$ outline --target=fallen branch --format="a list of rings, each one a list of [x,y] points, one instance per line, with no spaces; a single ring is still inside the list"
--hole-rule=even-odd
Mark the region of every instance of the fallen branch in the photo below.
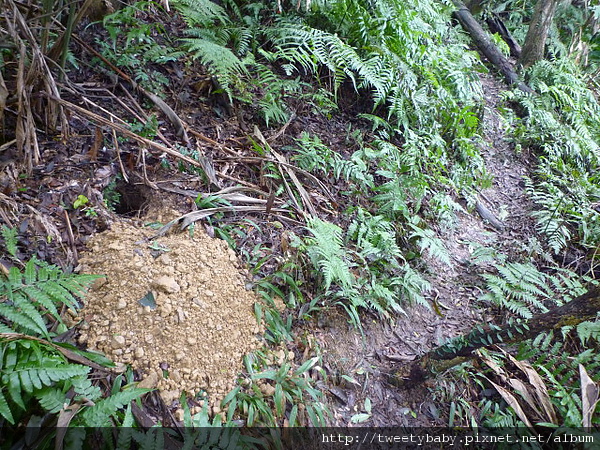
[[[133,88],[137,90],[145,96],[157,106],[166,116],[176,129],[176,135],[183,140],[186,145],[191,145],[183,122],[170,106],[156,95],[146,90],[140,86],[128,75],[115,66],[102,55],[74,34],[73,37],[77,42],[103,61],[116,74],[124,80],[131,84]]]
[[[413,385],[430,378],[434,375],[475,357],[474,352],[480,348],[495,344],[519,342],[534,338],[541,333],[550,331],[559,332],[563,326],[575,326],[582,322],[596,318],[600,308],[600,288],[594,287],[586,293],[561,306],[542,314],[537,315],[527,322],[520,322],[514,321],[501,327],[494,325],[479,326],[467,335],[461,336],[424,354],[411,364],[404,367],[392,374],[389,379],[391,383],[400,386]]]
[[[216,162],[221,162],[229,160],[234,160],[240,162],[250,162],[254,161],[259,162],[269,162],[275,164],[279,164],[290,168],[300,173],[313,181],[322,189],[325,194],[333,204],[337,205],[337,201],[329,191],[324,183],[318,178],[316,176],[305,170],[297,167],[287,162],[283,162],[279,160],[274,159],[265,157],[248,157],[244,156],[242,157],[239,156],[235,157],[223,157],[213,160]]]
[[[256,125],[254,128],[254,135],[264,147],[268,153],[272,154],[281,164],[279,168],[283,167],[291,179],[299,193],[305,206],[313,216],[318,215],[308,193],[297,177],[285,158],[273,149],[261,133]],[[293,200],[295,200],[292,193],[289,193]],[[285,178],[282,171],[282,176],[285,183]]]
[[[535,93],[532,89],[520,80],[511,63],[499,50],[491,40],[478,22],[474,18],[465,4],[459,0],[451,0],[457,9],[453,12],[455,16],[465,30],[469,33],[475,44],[484,55],[504,76],[508,84],[515,85],[521,90],[527,93]]]

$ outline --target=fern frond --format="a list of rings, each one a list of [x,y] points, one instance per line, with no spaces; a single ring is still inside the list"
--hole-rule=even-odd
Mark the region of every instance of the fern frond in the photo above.
[[[181,40],[184,45],[189,51],[193,53],[193,57],[200,60],[218,79],[224,90],[231,99],[233,95],[233,87],[242,75],[247,74],[247,69],[245,65],[231,50],[224,46],[205,39],[197,38],[186,38]]]
[[[9,301],[5,303],[0,303],[0,314],[6,319],[12,322],[13,326],[32,333],[35,335],[40,335],[45,337],[49,337],[45,322],[41,313],[24,297],[18,293],[11,293],[7,295]]]
[[[58,310],[59,306],[65,305],[69,308],[75,310],[80,308],[75,295],[82,296],[89,286],[99,276],[82,274],[64,274],[57,268],[35,259],[26,262],[23,273],[16,267],[11,267],[7,278],[0,277],[0,296],[6,297],[7,301],[0,303],[0,314],[12,323],[9,328],[20,328],[35,335],[48,337],[46,313],[56,320],[61,321]]]
[[[595,322],[586,321],[581,323],[577,326],[577,334],[583,345],[585,345],[591,339],[595,340],[596,342],[600,342],[600,322],[597,321]]]
[[[346,257],[346,253],[343,247],[342,233],[342,229],[334,224],[317,219],[313,219],[308,222],[307,228],[315,237],[307,239],[310,245],[307,249],[308,254],[314,265],[322,271],[325,283],[325,290],[328,290],[334,282],[345,288],[351,288],[355,280],[353,275],[350,270],[351,264]]]
[[[7,389],[8,397],[17,405],[25,410],[24,394],[35,395],[41,389],[53,386],[56,382],[66,381],[78,376],[88,375],[90,368],[82,365],[67,363],[62,356],[52,349],[34,341],[26,340],[16,340],[5,345],[0,366],[0,380]]]
[[[397,284],[403,296],[409,303],[422,305],[428,308],[431,308],[429,304],[425,298],[424,293],[428,292],[431,288],[430,283],[426,280],[415,270],[407,263],[403,267],[404,273],[401,279]]]
[[[229,17],[223,7],[209,0],[172,0],[171,3],[174,8],[179,11],[179,12],[189,28],[193,28],[199,26],[207,27],[216,23],[229,23],[230,21]]]
[[[4,240],[4,245],[10,256],[16,257],[17,249],[17,234],[18,232],[16,228],[10,228],[3,224],[0,229],[0,233]]]
[[[1,389],[0,390],[0,415],[6,419],[9,423],[14,424],[15,424],[14,418],[11,411],[6,398],[3,393]]]
[[[418,239],[418,244],[422,251],[427,251],[431,257],[435,258],[447,265],[452,266],[450,255],[442,240],[438,238],[433,230],[425,228],[421,228],[415,224],[419,222],[419,218],[415,218],[416,220],[409,224],[413,231],[410,236],[411,239]]]
[[[547,302],[559,306],[563,304],[563,299],[567,300],[578,293],[585,291],[582,281],[577,281],[576,275],[565,269],[557,269],[556,274],[547,274],[539,271],[533,264],[513,263],[508,263],[504,265],[498,264],[494,265],[498,271],[499,275],[489,274],[482,275],[487,283],[487,287],[490,292],[480,298],[489,301],[507,309],[524,318],[531,318],[535,313],[548,311]]]
[[[81,376],[79,377],[75,377],[70,380],[70,384],[71,384],[77,396],[84,397],[89,400],[94,401],[102,396],[102,389],[98,386],[94,386],[91,380],[87,377]]]
[[[40,404],[47,412],[52,413],[58,413],[64,406],[67,400],[65,393],[61,389],[54,387],[46,387],[36,391],[35,396],[40,403]]]
[[[104,427],[110,424],[110,420],[115,414],[133,401],[146,393],[151,391],[150,389],[134,388],[130,388],[119,392],[107,398],[100,400],[93,406],[85,409],[79,416],[83,425],[89,427]]]

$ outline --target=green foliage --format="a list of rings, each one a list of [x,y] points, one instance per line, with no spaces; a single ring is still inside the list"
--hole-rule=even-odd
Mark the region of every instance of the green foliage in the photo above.
[[[16,228],[9,228],[5,225],[2,225],[0,232],[4,240],[4,245],[10,256],[15,257],[17,256],[17,235],[18,233]]]
[[[102,55],[113,64],[122,70],[129,71],[133,79],[142,86],[154,92],[160,93],[168,81],[167,77],[157,70],[151,68],[153,64],[162,64],[179,59],[184,54],[174,49],[171,45],[166,45],[155,40],[157,35],[167,36],[168,34],[159,23],[143,20],[143,15],[156,5],[152,2],[143,0],[119,9],[113,13],[105,16],[102,23],[108,34],[111,41],[97,40]]]
[[[138,121],[134,121],[130,126],[131,131],[132,131],[139,135],[148,139],[153,139],[157,136],[158,132],[158,120],[155,114],[151,114],[146,122],[143,123]]]
[[[117,180],[113,178],[110,182],[102,192],[103,197],[105,206],[110,210],[114,212],[116,207],[118,206],[121,200],[121,194],[117,190]]]
[[[550,306],[559,306],[573,298],[585,292],[584,281],[571,271],[557,268],[553,274],[541,272],[531,263],[510,263],[494,265],[499,275],[487,274],[482,275],[486,281],[489,292],[483,295],[480,300],[487,301],[504,308],[523,318],[528,319],[537,313],[547,312]]]
[[[433,230],[419,227],[421,221],[418,216],[414,216],[409,225],[412,230],[411,239],[418,239],[418,244],[422,251],[427,251],[431,257],[435,258],[447,265],[452,266],[450,255],[448,252],[441,239],[438,238]]]
[[[111,420],[117,413],[117,412],[142,395],[151,390],[131,387],[122,390],[106,398],[98,400],[95,405],[85,409],[82,413],[80,418],[81,422],[90,427],[105,427],[111,425]]]
[[[328,291],[333,283],[334,283],[344,290],[350,292],[354,284],[354,274],[350,271],[355,265],[343,245],[342,233],[342,229],[334,224],[317,219],[314,219],[308,222],[308,228],[313,237],[307,239],[307,246],[306,251],[314,266],[323,274],[324,286],[325,291]]]
[[[79,364],[69,364],[59,352],[39,342],[22,339],[17,341],[5,342],[1,349],[0,372],[0,378],[4,387],[0,393],[0,412],[10,423],[15,424],[15,415],[27,412],[27,405],[36,397],[42,406],[52,413],[56,413],[63,408],[66,392],[79,377],[86,376],[90,368]]]
[[[542,334],[533,340],[520,343],[516,356],[517,360],[528,361],[541,378],[547,391],[547,397],[557,417],[557,422],[552,425],[575,428],[581,427],[583,414],[581,399],[581,390],[580,365],[582,365],[591,377],[597,382],[600,365],[600,358],[597,352],[592,348],[574,350],[571,346],[554,338],[551,334]],[[487,426],[498,422],[500,416],[509,421],[509,417],[516,421],[514,410],[501,408],[496,405],[492,410],[483,410],[482,425]],[[494,358],[501,367],[509,364],[505,354],[494,353]],[[600,416],[591,411],[593,424],[600,425]],[[523,401],[527,393],[517,391],[515,395]],[[542,417],[537,416],[538,423]],[[526,402],[522,401],[524,407]]]
[[[273,356],[260,351],[245,357],[244,362],[247,373],[247,377],[242,384],[231,392],[223,399],[222,408],[227,411],[227,420],[231,421],[239,410],[246,417],[248,426],[267,426],[271,427],[279,425],[284,417],[288,417],[289,426],[305,426],[310,423],[316,426],[324,426],[330,413],[327,408],[322,402],[322,392],[311,385],[311,378],[306,375],[319,361],[319,357],[314,357],[306,361],[300,366],[294,369],[287,357],[282,361],[274,361]],[[299,412],[299,403],[304,405],[304,413]]]
[[[267,65],[254,61],[250,66],[252,70],[252,76],[246,87],[247,90],[252,91],[259,97],[257,105],[264,120],[267,127],[271,124],[278,124],[286,122],[288,120],[290,113],[287,103],[291,98],[302,96],[302,90],[307,84],[300,82],[300,76],[293,79],[282,78],[278,75]]]
[[[532,179],[528,181],[527,190],[537,207],[534,215],[538,224],[538,229],[547,239],[547,245],[557,254],[574,240],[589,248],[594,248],[600,241],[600,214],[594,207],[600,197],[600,187],[598,180],[600,165],[600,124],[597,118],[600,114],[600,107],[575,66],[565,59],[551,63],[542,60],[529,71],[530,85],[540,94],[535,96],[514,92],[505,95],[507,99],[518,103],[524,110],[523,118],[512,118],[515,138],[522,145],[537,150],[540,155],[540,163]]]
[[[591,321],[586,321],[581,323],[577,327],[577,334],[581,341],[582,345],[586,345],[590,339],[600,343],[600,321],[590,322]]]
[[[292,316],[288,315],[286,320],[282,315],[274,303],[271,294],[264,291],[260,290],[263,302],[256,302],[254,307],[256,319],[259,324],[263,321],[268,331],[265,335],[266,340],[276,345],[280,344],[283,341],[288,341],[292,340]],[[264,288],[268,281],[262,280],[259,284],[259,288]],[[273,287],[273,292],[282,293],[278,288]]]
[[[312,235],[304,240],[299,249],[306,252],[318,273],[323,279],[322,294],[332,296],[347,312],[353,324],[360,327],[360,309],[372,310],[385,317],[391,317],[392,313],[404,313],[402,304],[415,302],[427,305],[423,295],[430,287],[429,283],[407,263],[396,241],[396,232],[391,221],[383,216],[374,216],[359,208],[356,217],[349,226],[345,236],[342,229],[336,225],[317,219],[309,220],[307,229]]]
[[[234,86],[238,83],[241,76],[247,73],[247,69],[244,63],[229,49],[225,46],[200,37],[193,38],[187,38],[182,40],[185,49],[190,52],[195,59],[199,59],[201,63],[207,67],[209,71],[217,77],[223,89],[228,95],[231,100],[233,93]],[[193,34],[190,29],[189,34]]]
[[[173,7],[175,7],[185,21],[188,27],[191,28],[199,26],[208,27],[218,24],[226,24],[230,22],[229,16],[223,7],[209,0],[175,0],[171,3]]]
[[[364,153],[366,150],[362,148],[351,155],[349,159],[345,159],[342,155],[329,149],[321,140],[318,136],[313,136],[306,132],[302,132],[300,138],[296,139],[297,146],[291,148],[294,152],[294,162],[301,168],[312,173],[328,176],[332,176],[337,180],[343,180],[351,182],[356,185],[356,189],[360,190],[374,187],[373,176],[369,171],[368,164],[365,160]]]
[[[223,7],[208,0],[177,0],[172,3],[188,26],[185,32],[190,37],[182,39],[181,43],[184,49],[191,54],[192,58],[200,61],[212,75],[216,77],[221,87],[231,101],[235,94],[235,89],[242,86],[242,78],[248,74],[248,62],[241,58],[248,52],[253,33],[248,27],[234,25]],[[227,44],[231,44],[234,48],[230,49]]]
[[[12,425],[18,425],[30,415],[37,404],[47,413],[56,414],[69,408],[76,410],[83,407],[83,412],[72,419],[69,425],[90,426],[105,426],[126,404],[148,391],[144,389],[130,388],[103,399],[100,388],[93,385],[88,376],[90,368],[84,364],[69,362],[65,355],[77,354],[81,358],[91,358],[97,362],[108,365],[108,360],[93,355],[66,344],[58,344],[51,341],[56,335],[52,326],[57,322],[65,329],[60,312],[65,307],[75,311],[81,307],[78,299],[98,276],[82,274],[66,274],[56,267],[34,258],[24,264],[16,258],[16,231],[3,227],[2,232],[8,252],[13,258],[15,266],[11,267],[7,275],[0,275],[0,313],[2,317],[0,325],[0,415]]]
[[[411,133],[416,133],[415,138],[424,140],[422,149],[434,149],[418,155],[423,164],[445,165],[450,149],[473,154],[466,164],[480,164],[469,140],[476,131],[473,120],[458,120],[443,130],[447,118],[473,115],[477,111],[481,90],[477,81],[472,75],[477,62],[475,55],[467,51],[459,35],[447,30],[446,24],[451,10],[436,2],[403,2],[391,0],[382,0],[375,2],[339,0],[318,4],[313,15],[308,15],[306,25],[296,17],[284,18],[265,33],[275,46],[270,59],[281,61],[288,75],[299,71],[315,74],[324,66],[331,74],[334,93],[338,91],[347,78],[358,91],[366,90],[370,93],[374,106],[385,106],[388,110],[388,119],[404,136],[406,142],[411,143]],[[437,102],[429,101],[432,94],[436,96]],[[440,46],[442,33],[446,41]],[[443,156],[437,154],[438,147]]]
[[[75,296],[82,295],[89,284],[99,277],[92,275],[65,275],[60,269],[37,260],[33,259],[25,264],[24,271],[20,271],[16,266],[11,267],[8,276],[0,278],[0,298],[7,298],[4,302],[0,303],[0,313],[6,320],[2,326],[5,332],[21,332],[30,333],[48,338],[50,334],[47,328],[50,320],[62,321],[57,308],[63,305],[74,310],[80,308]]]

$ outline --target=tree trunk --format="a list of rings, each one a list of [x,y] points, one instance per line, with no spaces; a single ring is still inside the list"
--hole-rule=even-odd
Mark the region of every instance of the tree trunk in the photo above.
[[[595,287],[586,293],[566,304],[534,317],[527,322],[513,322],[501,327],[493,325],[479,326],[470,333],[454,339],[448,343],[430,351],[412,363],[392,374],[389,380],[394,384],[400,386],[419,383],[429,378],[433,375],[473,358],[473,352],[478,349],[492,344],[518,342],[533,338],[543,332],[552,331],[558,332],[565,325],[574,326],[584,321],[594,319],[600,310],[600,288]]]
[[[518,65],[526,69],[539,60],[543,59],[546,40],[553,18],[559,0],[538,0],[534,10],[520,58],[519,57]]]
[[[461,0],[452,0],[457,9],[454,14],[461,25],[471,36],[475,44],[484,55],[504,76],[508,84],[514,84],[520,89],[529,93],[534,93],[526,84],[520,81],[510,62],[498,49],[478,22],[474,18],[469,10]]]

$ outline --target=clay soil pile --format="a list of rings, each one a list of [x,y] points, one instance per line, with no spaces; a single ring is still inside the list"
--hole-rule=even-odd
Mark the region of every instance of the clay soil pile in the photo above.
[[[212,239],[197,227],[192,238],[188,232],[151,239],[156,231],[125,222],[114,223],[111,230],[96,235],[88,243],[89,252],[81,259],[81,272],[106,275],[105,279],[98,280],[88,294],[81,318],[85,321],[80,340],[92,349],[100,350],[115,361],[132,365],[142,376],[145,387],[158,387],[167,404],[178,398],[182,391],[192,395],[207,393],[212,404],[216,405],[232,387],[242,367],[242,356],[259,347],[258,334],[262,332],[253,313],[254,303],[258,300],[255,294],[245,288],[246,274],[239,266],[235,254],[224,241]]]

